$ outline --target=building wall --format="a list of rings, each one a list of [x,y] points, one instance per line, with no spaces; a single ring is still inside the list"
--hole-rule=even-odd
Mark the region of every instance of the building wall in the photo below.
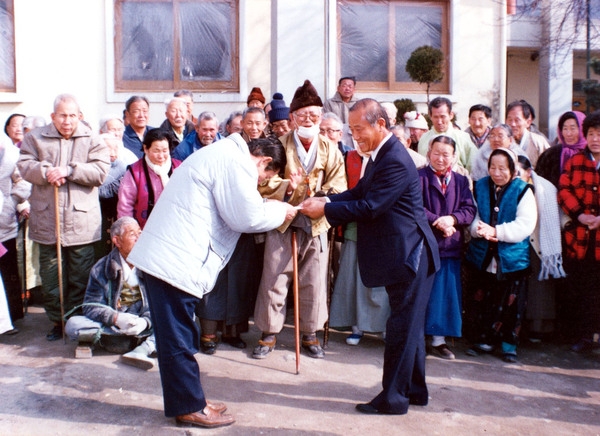
[[[0,121],[14,112],[50,117],[54,96],[67,91],[77,96],[86,119],[94,126],[105,113],[122,113],[127,94],[115,94],[110,88],[112,69],[112,0],[15,0],[15,17],[17,77],[17,95],[0,95]],[[240,92],[236,94],[205,94],[196,98],[195,113],[212,109],[221,120],[232,111],[244,108],[249,90],[254,86],[260,86],[268,102],[275,91],[282,92],[288,105],[296,88],[308,77],[324,99],[333,96],[338,77],[336,0],[240,0]],[[447,96],[454,102],[459,125],[466,128],[469,107],[479,102],[494,107],[495,114],[502,110],[506,76],[505,47],[506,29],[503,25],[504,5],[496,0],[456,0],[451,2],[450,71],[450,92]],[[425,85],[422,92],[409,94],[385,93],[356,95],[391,101],[400,98],[412,98],[422,112],[426,111]],[[159,125],[164,118],[164,101],[171,93],[146,94],[151,99],[150,125]]]

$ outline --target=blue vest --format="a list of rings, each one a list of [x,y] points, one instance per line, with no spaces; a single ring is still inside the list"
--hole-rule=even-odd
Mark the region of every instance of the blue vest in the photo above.
[[[515,221],[518,204],[530,185],[518,178],[513,180],[504,190],[497,205],[494,196],[494,186],[489,176],[476,182],[475,189],[475,195],[477,203],[479,216],[482,221],[490,225],[495,225]],[[497,242],[499,273],[503,274],[521,271],[529,268],[530,262],[529,236],[517,243]],[[466,259],[479,269],[484,270],[491,260],[494,244],[483,238],[472,238],[467,251]],[[496,220],[493,224],[492,219]]]

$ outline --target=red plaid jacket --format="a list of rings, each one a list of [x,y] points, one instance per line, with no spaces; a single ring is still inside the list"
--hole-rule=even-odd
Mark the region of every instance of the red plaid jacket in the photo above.
[[[590,230],[578,221],[577,217],[582,214],[600,215],[600,174],[596,167],[597,162],[591,159],[586,149],[572,157],[565,165],[564,170],[559,179],[558,202],[562,209],[572,219],[563,229],[568,258],[581,260],[585,258],[588,247],[595,250],[595,260],[600,262],[600,229],[596,230],[594,240],[590,240]]]

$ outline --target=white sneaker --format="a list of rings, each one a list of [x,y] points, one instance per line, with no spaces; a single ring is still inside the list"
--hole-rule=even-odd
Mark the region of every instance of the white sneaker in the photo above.
[[[147,347],[144,346],[145,342],[131,351],[120,356],[120,360],[122,363],[139,368],[145,370],[149,370],[153,368],[155,364],[154,359],[148,357]]]
[[[360,341],[363,336],[363,333],[353,333],[346,338],[346,343],[349,345],[355,346],[359,344]]]

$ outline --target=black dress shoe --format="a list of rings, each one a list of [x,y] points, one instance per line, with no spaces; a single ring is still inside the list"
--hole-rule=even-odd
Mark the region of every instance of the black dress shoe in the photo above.
[[[62,338],[62,326],[60,325],[56,325],[47,333],[46,338],[49,341],[54,341],[58,340]]]
[[[247,345],[246,344],[239,336],[222,336],[221,338],[221,342],[225,343],[233,347],[240,349],[245,349]]]
[[[414,396],[410,396],[409,399],[409,403],[410,405],[421,406],[427,406],[428,402],[428,398],[423,399],[423,398],[418,397]]]
[[[367,414],[380,414],[384,412],[381,412],[372,405],[373,404],[367,403],[360,403],[355,406],[356,410],[362,413]]]

